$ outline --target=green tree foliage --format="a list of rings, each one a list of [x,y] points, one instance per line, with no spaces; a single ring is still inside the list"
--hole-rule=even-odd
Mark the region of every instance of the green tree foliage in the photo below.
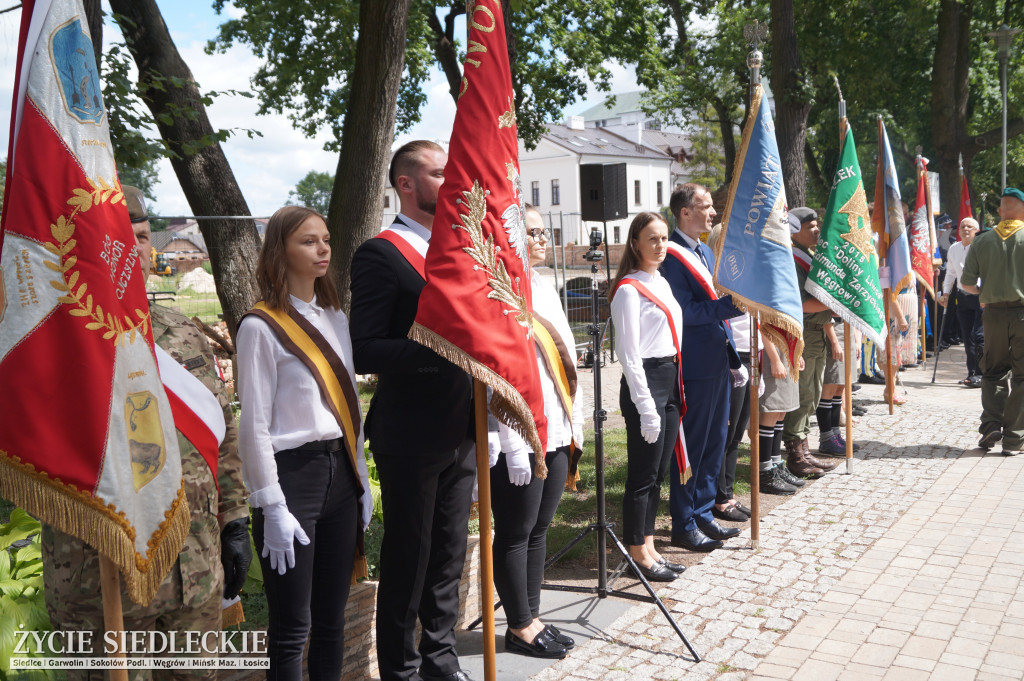
[[[721,131],[714,117],[713,108],[709,106],[706,115],[690,126],[692,147],[689,158],[683,165],[691,174],[691,181],[713,188],[721,186],[725,179],[725,170]]]
[[[348,110],[350,77],[355,67],[355,39],[358,20],[358,0],[312,0],[300,4],[284,0],[238,0],[232,4],[245,14],[222,24],[218,37],[207,46],[208,52],[223,51],[236,42],[247,45],[265,62],[251,82],[259,97],[261,112],[286,113],[298,129],[311,137],[327,126],[334,134],[326,149],[339,150],[342,124]],[[631,62],[645,49],[653,49],[659,26],[656,15],[643,0],[519,0],[514,6],[508,33],[514,38],[512,66],[519,134],[529,145],[535,145],[546,121],[560,119],[564,108],[586,94],[589,83],[608,91],[611,74],[608,61]],[[397,131],[405,131],[420,120],[420,109],[427,99],[422,87],[433,69],[440,66],[453,86],[461,80],[460,66],[464,53],[465,36],[455,36],[455,18],[466,13],[464,0],[412,0],[406,40],[405,72],[397,104]],[[215,9],[222,11],[228,0],[215,0]]]
[[[322,215],[326,215],[328,211],[335,178],[332,174],[325,172],[311,171],[298,182],[294,190],[289,191],[289,198],[286,205],[298,205],[310,208],[318,212]]]

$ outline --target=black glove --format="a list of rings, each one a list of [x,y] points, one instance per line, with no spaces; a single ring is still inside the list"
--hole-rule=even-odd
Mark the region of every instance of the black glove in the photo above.
[[[245,582],[247,574],[252,558],[249,536],[249,518],[245,517],[234,520],[223,527],[221,534],[221,560],[224,572],[224,598],[231,599],[238,595]]]

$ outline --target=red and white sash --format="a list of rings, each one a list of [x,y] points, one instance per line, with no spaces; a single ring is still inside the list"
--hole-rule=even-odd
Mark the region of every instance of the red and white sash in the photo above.
[[[717,300],[718,296],[715,290],[711,273],[693,250],[680,245],[674,242],[669,242],[667,253],[677,259],[695,278],[711,300]]]
[[[678,378],[681,401],[680,410],[680,420],[676,443],[674,447],[677,463],[680,473],[680,482],[685,483],[692,475],[689,461],[682,421],[687,409],[683,382],[680,337],[669,308],[641,282],[634,278],[627,275],[620,280],[618,286],[627,285],[633,286],[639,293],[653,303],[666,315],[676,353],[676,361],[679,368]]]
[[[806,252],[798,248],[793,248],[792,252],[793,252],[794,259],[798,267],[800,267],[808,275],[813,261],[812,256]]]
[[[425,258],[402,234],[395,230],[386,229],[374,237],[382,239],[391,243],[424,280],[426,280],[425,269]]]
[[[182,366],[157,344],[155,348],[161,380],[169,399],[175,426],[197,450],[208,465],[216,480],[220,444],[224,441],[226,430],[223,410],[215,395],[198,379]]]

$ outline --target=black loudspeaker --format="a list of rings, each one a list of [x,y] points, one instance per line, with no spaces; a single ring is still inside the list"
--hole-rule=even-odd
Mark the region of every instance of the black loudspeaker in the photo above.
[[[627,209],[627,194],[626,164],[580,164],[581,200],[581,208],[582,220],[603,222],[626,218],[628,214]]]

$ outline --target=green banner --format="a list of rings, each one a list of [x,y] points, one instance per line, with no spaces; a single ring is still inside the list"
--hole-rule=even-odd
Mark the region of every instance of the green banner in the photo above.
[[[873,241],[866,196],[855,148],[852,130],[848,128],[846,134],[811,268],[805,287],[814,297],[877,344],[883,344],[887,330],[884,314],[882,290],[879,283],[878,258]]]

